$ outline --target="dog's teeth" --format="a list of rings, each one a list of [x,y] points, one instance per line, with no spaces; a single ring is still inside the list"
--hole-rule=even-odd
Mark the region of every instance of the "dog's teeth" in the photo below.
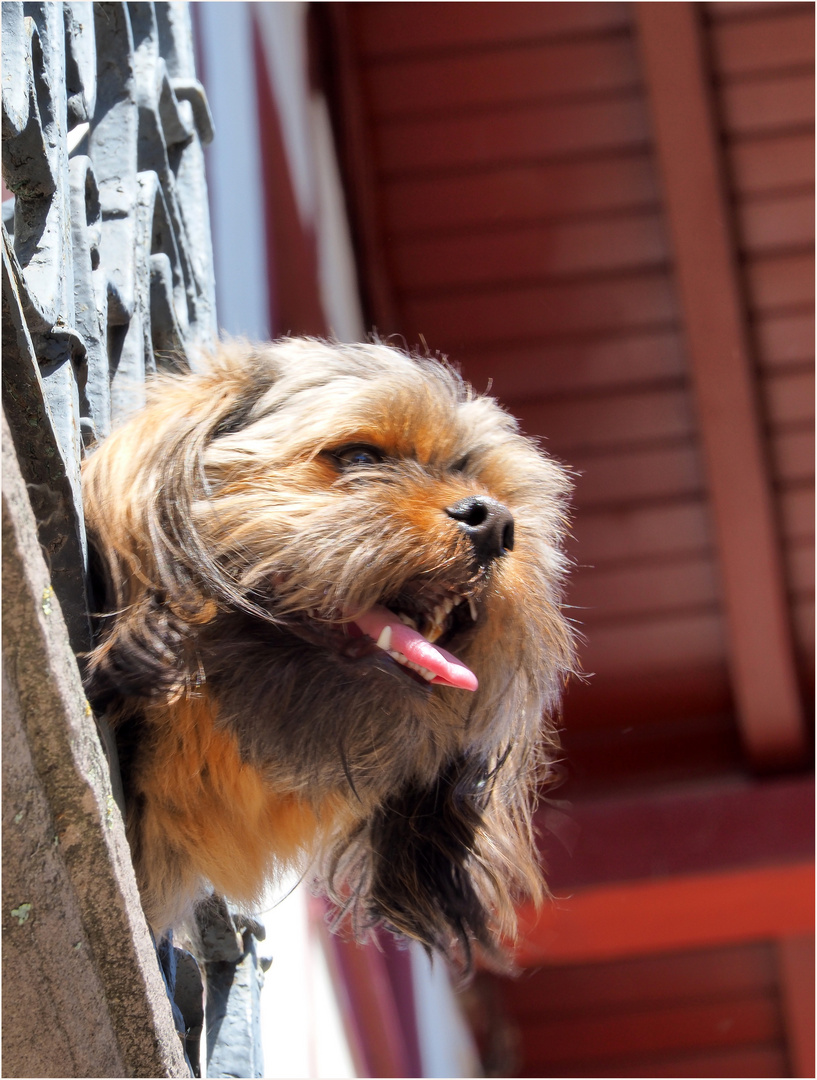
[[[427,681],[432,681],[435,677],[435,673],[410,660],[401,653],[395,650],[387,650],[389,656],[402,666],[406,667],[414,671]]]
[[[392,633],[391,626],[385,626],[382,630],[378,638],[376,643],[378,647],[387,652],[390,652]]]
[[[429,642],[433,643],[440,637],[443,631],[443,627],[436,622],[430,626],[424,635]]]
[[[453,609],[455,605],[454,598],[447,598],[442,606],[446,615],[450,614]]]
[[[411,617],[404,613],[398,613],[397,616],[400,621],[413,629],[417,630],[418,628],[417,622]]]
[[[471,597],[468,602],[469,602],[469,608],[472,620],[472,621],[477,622],[477,609],[476,604],[473,598]]]

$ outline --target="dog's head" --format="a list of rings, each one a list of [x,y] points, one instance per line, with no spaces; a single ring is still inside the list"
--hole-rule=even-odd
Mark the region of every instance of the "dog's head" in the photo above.
[[[107,569],[113,618],[90,662],[90,688],[97,701],[176,699],[205,691],[217,705],[219,726],[235,735],[241,756],[272,790],[305,798],[320,818],[329,804],[345,808],[325,830],[318,858],[324,882],[361,933],[377,922],[467,961],[474,939],[488,947],[512,924],[513,895],[541,889],[530,829],[531,802],[553,744],[547,723],[572,662],[572,636],[560,610],[566,496],[570,488],[564,471],[518,432],[515,421],[490,398],[477,395],[447,366],[381,345],[331,345],[311,340],[289,340],[258,349],[234,343],[221,349],[195,374],[162,377],[147,409],[102,445],[84,472],[89,527]]]

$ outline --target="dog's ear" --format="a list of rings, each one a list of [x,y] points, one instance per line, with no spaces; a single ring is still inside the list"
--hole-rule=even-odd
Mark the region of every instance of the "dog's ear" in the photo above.
[[[505,792],[498,796],[495,787],[505,759],[492,763],[464,756],[449,763],[432,784],[409,786],[383,804],[367,827],[371,861],[365,899],[369,925],[379,924],[422,943],[429,952],[439,951],[467,975],[472,971],[474,944],[495,961],[501,962],[501,937],[515,931],[514,891],[540,894],[541,878],[531,851],[529,827],[506,812]]]
[[[192,509],[196,501],[208,499],[209,487],[203,464],[203,454],[214,440],[247,424],[253,405],[266,384],[250,363],[241,359],[236,349],[219,356],[205,372],[164,375],[154,380],[148,406],[129,423],[113,433],[89,458],[83,468],[84,505],[100,605],[97,609],[100,643],[87,664],[88,685],[94,698],[102,701],[109,695],[165,692],[175,686],[185,670],[184,644],[189,628],[211,620],[220,601],[246,607],[252,606],[217,562],[196,529]]]

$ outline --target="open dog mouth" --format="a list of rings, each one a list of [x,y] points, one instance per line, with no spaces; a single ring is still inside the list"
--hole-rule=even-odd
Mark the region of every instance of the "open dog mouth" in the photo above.
[[[425,683],[445,685],[473,691],[478,688],[477,676],[457,657],[442,646],[441,641],[449,641],[459,630],[468,628],[477,621],[477,608],[474,599],[448,592],[439,596],[433,604],[421,604],[416,598],[404,601],[402,597],[390,605],[378,604],[355,616],[353,621],[342,623],[327,621],[316,611],[310,612],[310,622],[320,623],[324,643],[328,633],[337,647],[347,655],[358,656],[369,654],[375,649],[381,650],[410,675]]]

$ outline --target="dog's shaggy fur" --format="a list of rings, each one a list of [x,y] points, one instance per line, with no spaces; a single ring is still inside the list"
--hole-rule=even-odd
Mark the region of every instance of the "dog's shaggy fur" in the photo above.
[[[379,344],[347,346],[293,339],[258,348],[235,342],[218,348],[195,372],[157,378],[147,406],[92,454],[83,473],[87,522],[107,588],[99,644],[87,662],[88,696],[117,728],[128,804],[128,831],[146,914],[158,935],[179,920],[208,887],[242,905],[257,902],[270,876],[292,864],[311,868],[361,936],[380,923],[468,966],[475,941],[488,950],[513,929],[514,898],[542,892],[531,832],[531,802],[552,752],[551,717],[573,658],[571,634],[560,608],[567,479],[564,470],[518,433],[515,421],[490,398],[477,395],[446,365]],[[392,629],[411,624],[460,670],[453,679],[411,669],[387,650]],[[372,618],[395,622],[377,646]]]

